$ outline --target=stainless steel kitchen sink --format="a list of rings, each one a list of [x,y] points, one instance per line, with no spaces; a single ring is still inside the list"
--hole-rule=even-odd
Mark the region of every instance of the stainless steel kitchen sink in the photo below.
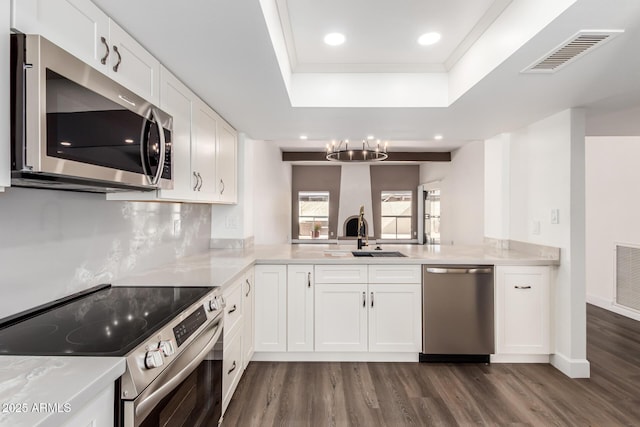
[[[352,251],[353,257],[407,257],[400,252],[396,251]]]

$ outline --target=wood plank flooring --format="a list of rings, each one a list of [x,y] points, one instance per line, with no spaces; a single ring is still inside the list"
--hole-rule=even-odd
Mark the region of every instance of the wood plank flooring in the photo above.
[[[372,363],[286,363],[252,362],[240,382],[223,420],[223,426],[368,426],[451,426],[462,425],[563,426],[640,426],[640,323],[593,306],[587,305],[587,324],[588,358],[591,363],[591,379],[570,379],[548,364],[464,364]]]

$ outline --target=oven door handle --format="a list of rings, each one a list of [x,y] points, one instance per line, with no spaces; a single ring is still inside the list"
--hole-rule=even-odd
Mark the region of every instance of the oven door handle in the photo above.
[[[160,401],[172,391],[195,370],[213,348],[220,337],[223,330],[222,325],[222,320],[219,320],[213,324],[217,328],[214,334],[204,347],[191,361],[178,372],[173,375],[160,387],[137,403],[135,407],[135,416],[136,420],[144,420]]]

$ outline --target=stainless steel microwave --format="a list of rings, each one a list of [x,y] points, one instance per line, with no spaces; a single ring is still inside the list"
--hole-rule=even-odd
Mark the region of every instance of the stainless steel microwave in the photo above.
[[[64,50],[38,35],[13,34],[11,42],[11,91],[12,185],[80,191],[105,192],[136,190],[172,189],[172,117]]]

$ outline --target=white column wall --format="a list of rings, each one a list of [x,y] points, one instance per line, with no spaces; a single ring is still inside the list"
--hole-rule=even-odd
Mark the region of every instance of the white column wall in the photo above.
[[[586,355],[585,221],[584,116],[583,110],[567,110],[508,134],[495,137],[488,141],[489,149],[485,151],[485,160],[489,166],[508,170],[509,187],[507,196],[504,182],[498,175],[488,171],[486,193],[488,202],[485,206],[488,228],[492,233],[503,234],[505,229],[497,222],[496,217],[508,221],[508,239],[558,247],[561,251],[561,265],[557,268],[553,285],[553,335],[555,339],[555,353],[552,357],[552,364],[570,377],[589,377],[590,370]],[[551,209],[559,209],[559,224],[551,224]]]

